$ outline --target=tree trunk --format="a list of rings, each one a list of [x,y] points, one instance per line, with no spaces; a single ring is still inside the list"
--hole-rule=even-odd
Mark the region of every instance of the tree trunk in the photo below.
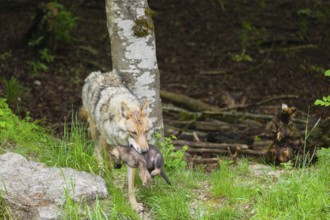
[[[106,0],[106,4],[107,24],[110,36],[111,51],[113,68],[122,74],[123,80],[127,87],[137,96],[139,100],[148,100],[151,109],[150,116],[153,125],[150,134],[157,132],[163,133],[162,109],[159,91],[160,91],[159,72],[156,57],[155,37],[151,17],[151,12],[146,0]]]

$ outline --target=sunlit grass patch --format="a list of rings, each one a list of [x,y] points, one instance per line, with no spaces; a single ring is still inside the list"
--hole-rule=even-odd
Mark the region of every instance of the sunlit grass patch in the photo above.
[[[232,166],[230,161],[220,161],[220,170],[213,172],[211,179],[212,187],[211,192],[214,197],[226,197],[235,200],[248,200],[255,196],[259,190],[257,185],[252,182],[244,181],[244,174],[248,172],[247,161],[244,162],[237,166]]]
[[[205,174],[189,169],[179,169],[168,173],[172,185],[167,185],[165,181],[160,177],[155,177],[155,185],[150,188],[146,188],[142,189],[139,198],[142,201],[147,205],[147,208],[151,210],[151,214],[154,219],[192,219],[196,218],[192,214],[193,210],[192,203],[196,199],[196,195],[195,191],[199,189],[200,185],[199,184],[200,182],[205,180]]]
[[[329,168],[324,161],[329,161],[330,157],[329,154],[324,158],[320,157],[319,160],[318,166],[296,170],[290,175],[286,175],[282,177],[267,190],[264,190],[261,195],[257,197],[254,219],[330,219],[330,191],[329,178],[330,172]]]

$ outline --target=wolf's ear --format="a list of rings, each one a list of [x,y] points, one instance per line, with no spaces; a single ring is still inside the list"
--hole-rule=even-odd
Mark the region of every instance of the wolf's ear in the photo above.
[[[121,113],[122,117],[127,118],[129,117],[129,110],[126,103],[125,102],[121,102]]]
[[[144,100],[142,106],[141,107],[141,111],[142,115],[146,116],[147,118],[149,115],[149,102],[146,100]]]
[[[118,159],[120,154],[119,153],[118,149],[116,148],[115,148],[110,152],[112,153],[110,153],[113,159]]]

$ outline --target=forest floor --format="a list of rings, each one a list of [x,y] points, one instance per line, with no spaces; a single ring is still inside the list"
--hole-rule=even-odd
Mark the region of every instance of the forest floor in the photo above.
[[[314,106],[315,100],[329,94],[330,79],[324,76],[324,71],[330,68],[330,4],[325,1],[244,1],[236,2],[230,1],[161,0],[149,2],[151,9],[155,11],[154,20],[156,36],[157,56],[161,76],[161,89],[186,95],[217,107],[230,107],[245,104],[252,105],[243,111],[260,114],[273,114],[283,102],[298,108],[298,116],[309,114],[316,117],[329,117],[328,109]],[[36,4],[7,3],[0,11],[0,75],[5,78],[0,86],[0,96],[8,95],[8,89],[5,84],[13,77],[23,86],[17,100],[13,91],[14,101],[10,104],[17,114],[25,116],[27,111],[33,120],[39,120],[42,125],[61,130],[64,122],[70,122],[73,114],[81,105],[81,90],[84,78],[91,72],[97,70],[105,71],[111,69],[111,56],[108,32],[106,24],[104,1],[84,2],[72,9],[74,15],[78,17],[77,24],[72,33],[73,39],[71,43],[54,45],[50,53],[55,59],[49,62],[44,61],[38,50],[34,50],[27,46],[30,41],[25,38],[33,22],[33,18],[36,12]],[[43,62],[48,70],[38,69],[34,72],[32,67]],[[275,98],[272,102],[262,105],[253,105],[269,98]],[[284,95],[290,97],[275,99]]]

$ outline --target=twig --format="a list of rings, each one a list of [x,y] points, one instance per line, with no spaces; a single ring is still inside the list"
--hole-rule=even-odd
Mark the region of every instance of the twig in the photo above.
[[[220,118],[224,119],[225,118],[229,119],[230,118],[238,119],[239,120],[244,119],[265,120],[270,120],[274,117],[271,115],[256,114],[245,112],[224,112],[226,111],[220,112],[207,111],[201,112],[191,112],[181,108],[169,106],[163,106],[163,110],[165,111],[169,111],[180,112],[193,117],[203,117]],[[292,119],[293,122],[306,124],[306,119]]]
[[[253,106],[258,106],[271,102],[275,100],[282,99],[295,99],[300,98],[296,95],[281,95],[273,97],[257,102],[258,103],[253,103],[241,105],[234,106],[230,107],[220,108],[221,111],[225,111],[237,109],[242,109],[247,108]]]
[[[248,149],[248,146],[244,144],[228,143],[219,143],[201,142],[192,142],[181,140],[177,140],[173,141],[174,145],[179,146],[187,145],[191,148],[216,149],[222,149],[226,151],[228,147],[231,148],[235,148],[239,147],[242,149]]]

